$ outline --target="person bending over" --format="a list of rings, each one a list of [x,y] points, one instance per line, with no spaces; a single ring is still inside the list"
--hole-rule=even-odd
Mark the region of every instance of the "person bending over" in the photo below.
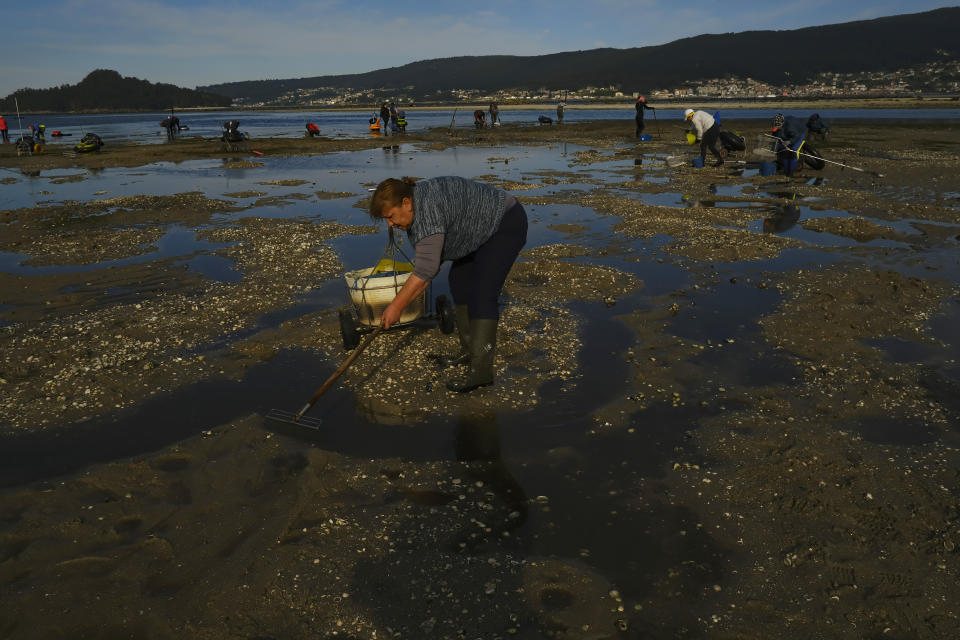
[[[720,128],[713,117],[704,111],[695,111],[689,108],[684,111],[684,117],[691,125],[696,135],[697,139],[701,141],[700,150],[701,161],[705,161],[706,151],[708,148],[717,159],[713,166],[721,166],[724,161],[722,156],[716,146],[719,136]]]
[[[806,123],[806,128],[809,133],[819,135],[821,139],[826,139],[830,131],[830,126],[826,121],[822,119],[818,113],[813,113],[808,119]]]
[[[801,165],[801,158],[807,135],[807,122],[801,118],[793,116],[784,116],[778,112],[771,121],[773,137],[779,138],[781,142],[778,146],[778,163],[786,175],[791,176]]]
[[[497,327],[499,319],[498,298],[508,274],[527,238],[527,215],[522,205],[511,195],[487,184],[453,176],[416,181],[412,178],[388,179],[379,184],[372,197],[369,212],[374,219],[385,219],[390,227],[405,230],[415,252],[413,272],[381,315],[381,325],[386,329],[398,322],[404,309],[422,293],[437,274],[443,261],[450,260],[449,285],[454,300],[456,321],[460,342],[460,351],[455,355],[441,359],[444,365],[470,365],[464,380],[448,382],[447,388],[456,392],[467,392],[493,383]]]

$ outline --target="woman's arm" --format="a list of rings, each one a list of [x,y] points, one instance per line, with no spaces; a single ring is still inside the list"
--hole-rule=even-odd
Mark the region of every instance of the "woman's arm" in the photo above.
[[[423,292],[429,284],[430,280],[425,280],[411,273],[392,302],[383,312],[381,318],[381,324],[384,329],[388,329],[394,324],[398,322],[405,308]]]
[[[385,329],[397,322],[404,309],[421,293],[437,274],[440,269],[445,234],[439,233],[430,235],[420,240],[415,246],[414,269],[390,306],[397,305],[395,309],[386,308],[382,316],[382,321]]]

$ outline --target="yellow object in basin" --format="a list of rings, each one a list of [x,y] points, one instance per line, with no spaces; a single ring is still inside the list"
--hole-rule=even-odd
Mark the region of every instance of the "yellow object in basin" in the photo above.
[[[404,273],[413,271],[413,265],[410,263],[397,261],[390,258],[382,258],[377,264],[372,271],[372,275],[394,271]]]

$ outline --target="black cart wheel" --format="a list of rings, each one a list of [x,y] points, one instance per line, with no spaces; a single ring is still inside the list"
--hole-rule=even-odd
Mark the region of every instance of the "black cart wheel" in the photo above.
[[[447,334],[453,333],[455,329],[455,315],[453,306],[447,295],[440,295],[435,300],[437,314],[439,318],[439,326],[442,333]]]
[[[356,322],[350,312],[342,309],[339,313],[339,318],[342,341],[345,349],[351,350],[357,347],[361,341],[360,332]]]
[[[728,151],[744,151],[746,147],[744,138],[732,132],[726,131],[720,131],[720,137],[721,145]]]
[[[815,170],[823,170],[826,165],[820,153],[816,149],[806,143],[801,149],[801,153],[808,154],[803,156],[802,156],[805,163],[811,168]]]

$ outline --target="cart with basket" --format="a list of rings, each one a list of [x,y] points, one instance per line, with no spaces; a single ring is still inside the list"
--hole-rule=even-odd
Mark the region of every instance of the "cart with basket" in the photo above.
[[[299,411],[293,412],[277,409],[270,410],[265,417],[271,421],[315,429],[319,429],[323,420],[304,415],[383,329],[380,320],[383,311],[393,300],[413,271],[413,264],[402,252],[391,228],[389,232],[389,242],[382,257],[375,266],[345,273],[345,278],[352,305],[352,310],[340,310],[339,315],[341,335],[345,349],[353,350],[351,354],[315,393]],[[426,328],[438,326],[443,333],[452,333],[455,328],[455,317],[452,304],[446,295],[439,295],[431,306],[432,284],[407,306],[400,318],[391,328],[417,327]],[[366,332],[366,338],[360,338]]]
[[[339,311],[341,335],[345,349],[354,349],[359,343],[363,333],[371,331],[380,325],[380,318],[384,310],[394,299],[413,271],[412,261],[404,254],[391,228],[389,232],[389,242],[382,257],[375,266],[347,272],[343,275],[353,309]],[[425,327],[438,326],[443,333],[453,333],[455,326],[455,317],[452,303],[445,294],[432,299],[432,284],[413,301],[409,304],[394,327]]]

